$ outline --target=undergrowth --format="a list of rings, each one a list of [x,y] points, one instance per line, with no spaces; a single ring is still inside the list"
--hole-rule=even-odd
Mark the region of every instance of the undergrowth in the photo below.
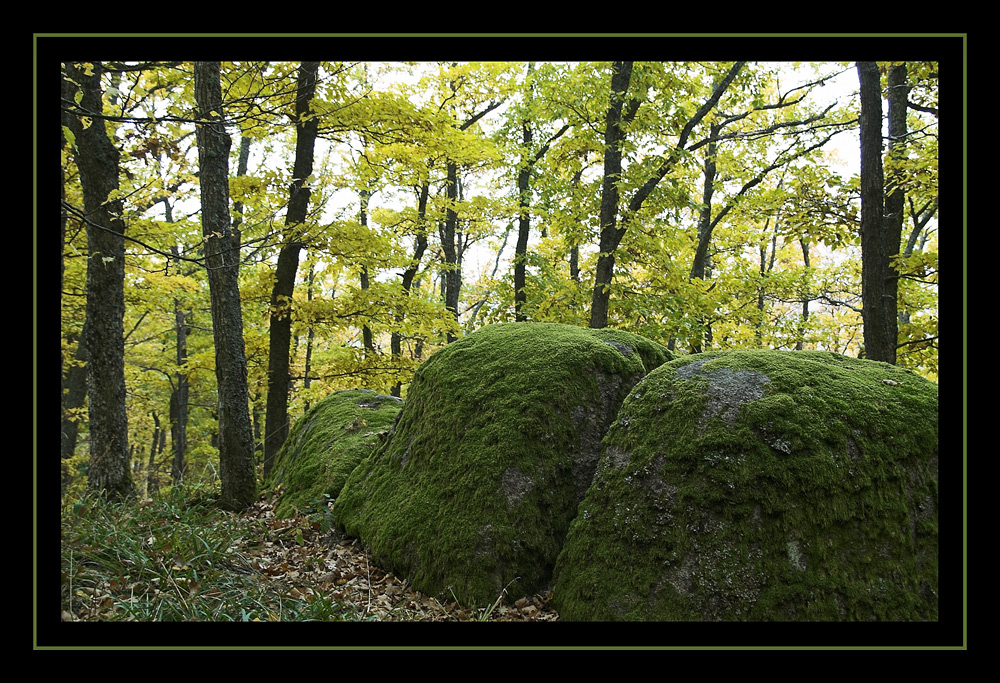
[[[92,495],[64,506],[61,517],[62,611],[64,620],[107,621],[325,621],[359,620],[363,617],[350,607],[324,596],[295,597],[281,594],[254,567],[244,551],[265,536],[259,521],[219,510],[207,495],[189,491],[174,493],[162,499],[111,503]]]

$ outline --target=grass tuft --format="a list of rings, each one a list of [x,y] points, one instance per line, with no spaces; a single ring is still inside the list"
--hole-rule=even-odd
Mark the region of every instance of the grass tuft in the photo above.
[[[258,520],[224,511],[211,504],[208,497],[194,491],[187,493],[174,492],[163,499],[109,503],[96,496],[86,496],[65,506],[62,512],[62,619],[74,621],[338,621],[355,619],[352,610],[325,596],[291,597],[274,590],[274,584],[263,577],[245,551],[266,535]]]

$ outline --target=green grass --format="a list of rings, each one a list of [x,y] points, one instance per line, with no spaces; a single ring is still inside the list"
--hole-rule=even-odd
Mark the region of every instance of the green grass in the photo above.
[[[321,595],[303,599],[283,595],[256,570],[245,552],[265,536],[259,521],[222,511],[205,497],[175,493],[158,501],[109,503],[92,496],[65,506],[62,515],[62,607],[64,619],[99,621],[336,621],[361,619],[353,609]]]

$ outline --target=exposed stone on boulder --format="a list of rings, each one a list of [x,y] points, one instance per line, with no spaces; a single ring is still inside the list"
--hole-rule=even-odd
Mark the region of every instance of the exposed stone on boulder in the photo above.
[[[611,426],[593,483],[573,522],[554,571],[554,607],[567,620],[764,621],[937,620],[937,532],[938,386],[899,367],[822,352],[733,351],[687,356],[662,365],[636,385]]]
[[[294,425],[282,447],[275,456],[275,463],[265,485],[270,489],[282,485],[284,490],[276,507],[276,514],[287,517],[328,498],[336,498],[352,470],[386,437],[402,406],[401,399],[365,390],[348,390],[333,393],[315,405]]]
[[[625,396],[647,371],[672,357],[665,347],[628,332],[539,323],[510,323],[485,327],[449,345],[421,364],[409,388],[406,403],[386,446],[362,462],[350,476],[332,510],[337,523],[348,535],[360,537],[383,567],[411,580],[413,587],[432,596],[455,598],[466,604],[491,605],[505,590],[508,598],[531,594],[547,584],[570,522],[592,479],[603,437]]]

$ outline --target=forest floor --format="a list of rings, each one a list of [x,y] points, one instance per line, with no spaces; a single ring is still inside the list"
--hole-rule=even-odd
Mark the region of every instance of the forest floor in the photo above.
[[[212,495],[136,500],[113,504],[97,499],[84,499],[66,506],[62,521],[62,621],[370,621],[558,621],[548,592],[515,599],[503,592],[489,605],[459,605],[449,591],[433,596],[423,594],[374,562],[359,540],[344,537],[335,529],[328,502],[295,517],[279,518],[273,510],[279,491],[267,491],[247,510],[237,515],[217,508]]]
[[[445,596],[428,596],[410,588],[404,580],[377,566],[358,540],[346,538],[334,529],[323,530],[324,524],[311,517],[277,518],[274,513],[272,501],[262,499],[244,514],[270,530],[266,538],[248,538],[240,551],[260,574],[272,582],[276,591],[297,599],[307,600],[322,596],[354,610],[356,619],[379,621],[557,621],[559,615],[548,605],[552,593],[532,595],[512,602],[500,596],[493,605],[463,606]]]

